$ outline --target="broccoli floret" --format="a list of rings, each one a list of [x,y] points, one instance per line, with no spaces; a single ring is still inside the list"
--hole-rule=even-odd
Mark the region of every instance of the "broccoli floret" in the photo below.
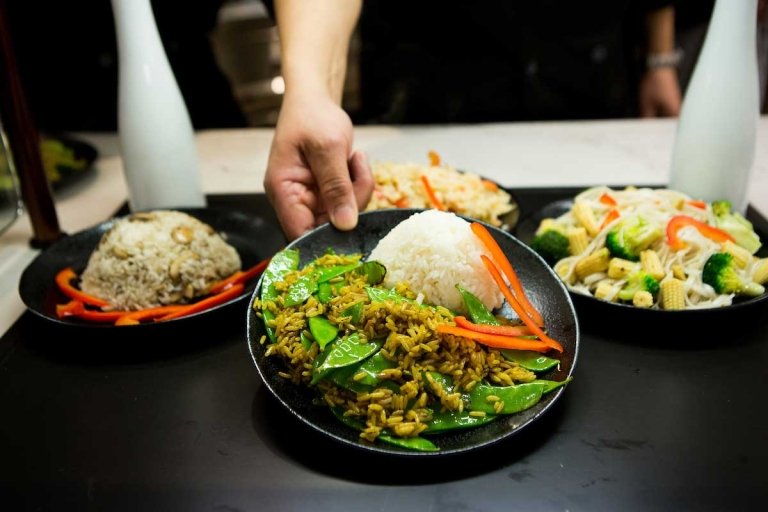
[[[735,266],[732,255],[725,252],[711,254],[703,268],[702,278],[703,282],[713,287],[716,292],[722,294],[735,294],[751,296],[758,296],[765,292],[765,288],[760,284],[743,279],[739,274]]]
[[[567,237],[561,233],[553,229],[549,229],[534,237],[531,243],[531,248],[545,259],[550,265],[554,265],[558,261],[570,255],[569,248],[570,243]]]
[[[639,271],[632,274],[628,277],[626,285],[621,289],[617,295],[620,300],[627,301],[632,301],[635,294],[640,291],[646,291],[655,297],[658,293],[660,286],[659,281],[644,271]]]
[[[761,242],[759,237],[754,231],[752,224],[739,213],[731,210],[731,203],[727,201],[717,201],[712,204],[712,210],[715,217],[715,226],[731,235],[734,239],[735,243],[743,247],[754,254],[761,248]]]
[[[635,216],[620,222],[607,234],[606,241],[606,246],[609,250],[612,256],[634,261],[638,261],[640,252],[646,249],[663,235],[662,230],[658,227],[649,223],[641,217]]]

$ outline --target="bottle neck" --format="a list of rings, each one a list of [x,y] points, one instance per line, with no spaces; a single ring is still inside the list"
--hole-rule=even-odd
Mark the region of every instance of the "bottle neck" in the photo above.
[[[747,52],[747,58],[756,58],[757,0],[716,0],[702,52],[715,45],[719,47],[720,51],[727,49],[736,52]],[[741,58],[745,57],[742,53]]]

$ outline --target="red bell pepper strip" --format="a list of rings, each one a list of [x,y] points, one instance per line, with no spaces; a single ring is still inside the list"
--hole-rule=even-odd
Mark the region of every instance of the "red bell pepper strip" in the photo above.
[[[436,329],[438,333],[452,335],[467,338],[487,346],[504,349],[527,350],[542,352],[546,352],[550,350],[549,346],[537,340],[479,332],[447,324],[439,324]]]
[[[722,243],[728,241],[735,242],[731,235],[724,231],[686,215],[678,215],[671,218],[667,225],[666,231],[668,244],[673,250],[679,250],[685,247],[685,243],[677,237],[679,230],[688,226],[693,226],[704,236],[714,241]]]
[[[73,300],[65,304],[60,304],[56,306],[56,313],[59,318],[72,317],[96,323],[110,323],[115,322],[120,316],[132,313],[128,311],[103,311],[87,309],[82,301],[77,300]]]
[[[186,306],[183,305],[167,305],[144,309],[132,312],[119,312],[122,314],[115,321],[115,326],[132,325],[136,325],[141,323],[142,321],[157,318],[180,310]]]
[[[110,305],[107,301],[87,294],[76,288],[71,283],[71,281],[77,278],[77,275],[71,267],[66,267],[58,272],[55,277],[56,284],[63,294],[72,299],[81,301],[82,303],[99,307],[104,307]]]
[[[182,306],[179,310],[157,318],[156,321],[162,321],[171,320],[203,311],[224,303],[231,299],[236,297],[241,294],[245,286],[241,283],[236,283],[217,294],[208,297],[192,304]]]
[[[208,293],[216,294],[234,284],[241,283],[247,283],[262,273],[268,264],[271,258],[267,258],[259,262],[245,271],[237,271],[228,277],[213,284]]]
[[[421,180],[423,184],[430,203],[431,203],[432,207],[438,210],[444,211],[445,209],[442,203],[436,195],[426,175],[422,175]]]
[[[455,316],[454,321],[457,326],[477,332],[500,335],[517,337],[522,336],[529,336],[533,334],[528,327],[523,326],[480,324],[474,323],[462,316]]]

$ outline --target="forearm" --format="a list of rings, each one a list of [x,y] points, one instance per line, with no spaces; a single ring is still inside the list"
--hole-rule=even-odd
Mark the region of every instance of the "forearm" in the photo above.
[[[281,45],[283,74],[286,85],[286,96],[307,95],[326,95],[338,104],[341,102],[346,71],[349,42],[361,10],[361,0],[276,0],[275,9]]]
[[[673,6],[669,6],[651,11],[646,15],[646,51],[648,55],[667,54],[674,52],[675,48],[675,15]]]

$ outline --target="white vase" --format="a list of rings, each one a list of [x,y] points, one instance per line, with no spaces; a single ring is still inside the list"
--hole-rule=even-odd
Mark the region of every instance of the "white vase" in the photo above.
[[[756,49],[757,0],[717,0],[713,12],[704,44],[685,95],[678,123],[672,158],[669,187],[706,201],[729,200],[736,211],[745,213],[748,199],[747,195],[754,156],[759,113],[759,86]]]
[[[202,188],[198,156],[193,129],[186,106],[162,45],[149,0],[112,0],[113,15],[115,21],[119,62],[118,128],[125,175],[129,194],[129,204],[132,211],[167,208],[200,207],[206,204]]]

